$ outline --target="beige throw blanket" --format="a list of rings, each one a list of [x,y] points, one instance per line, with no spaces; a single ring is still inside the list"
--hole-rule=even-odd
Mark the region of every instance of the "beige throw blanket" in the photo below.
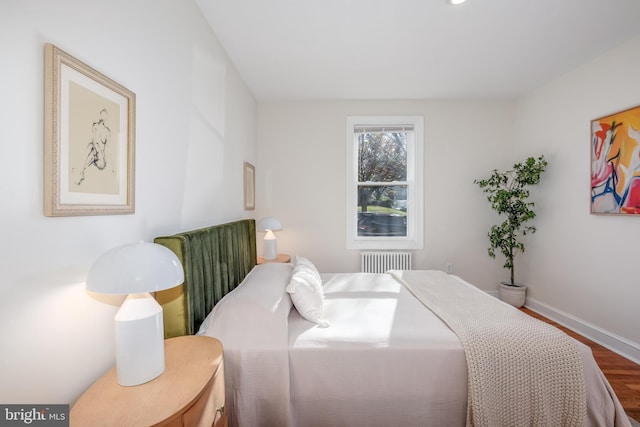
[[[440,271],[417,271],[391,271],[392,275],[401,282],[424,304],[443,320],[458,336],[465,351],[468,368],[468,387],[467,426],[583,426],[586,421],[586,395],[581,356],[574,340],[557,328],[535,319],[481,291],[466,284],[452,276]]]

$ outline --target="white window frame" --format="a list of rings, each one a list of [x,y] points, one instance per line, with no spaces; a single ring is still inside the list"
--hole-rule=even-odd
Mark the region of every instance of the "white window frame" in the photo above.
[[[424,158],[424,116],[348,116],[346,130],[347,163],[346,168],[347,173],[346,206],[346,249],[412,250],[424,249],[424,185],[423,180]],[[358,177],[358,145],[354,136],[356,128],[360,126],[376,126],[374,125],[387,126],[414,125],[414,138],[408,138],[407,146],[407,237],[388,236],[357,236],[357,230],[358,204],[357,199]]]

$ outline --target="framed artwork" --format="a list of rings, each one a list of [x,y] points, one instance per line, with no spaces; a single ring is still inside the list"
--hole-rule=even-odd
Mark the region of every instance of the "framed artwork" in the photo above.
[[[244,210],[255,210],[255,167],[251,164],[247,162],[244,162]]]
[[[591,214],[609,214],[636,215],[640,214],[640,106],[639,106],[591,121]]]
[[[124,87],[51,44],[45,44],[45,76],[44,195],[44,215],[51,216],[126,214],[134,212],[135,142],[135,94]]]

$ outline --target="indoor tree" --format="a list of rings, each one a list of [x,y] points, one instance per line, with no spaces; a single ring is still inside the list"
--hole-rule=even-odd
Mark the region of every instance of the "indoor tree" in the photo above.
[[[538,184],[547,165],[546,158],[542,155],[537,158],[531,157],[522,162],[514,164],[513,170],[499,171],[495,169],[490,177],[474,181],[484,192],[493,209],[500,215],[504,215],[504,220],[501,224],[493,225],[489,231],[488,236],[491,243],[487,253],[494,259],[498,250],[505,258],[504,268],[510,270],[510,286],[517,286],[514,277],[514,259],[517,254],[525,251],[525,246],[521,237],[536,231],[536,226],[525,224],[536,216],[534,209],[534,203],[529,200],[530,193],[528,187]]]

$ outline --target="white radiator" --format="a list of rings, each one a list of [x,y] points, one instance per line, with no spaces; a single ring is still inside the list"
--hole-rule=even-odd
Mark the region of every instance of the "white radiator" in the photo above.
[[[383,273],[389,270],[411,270],[411,252],[400,252],[396,251],[386,252],[376,251],[374,252],[361,252],[361,272],[376,273]]]

